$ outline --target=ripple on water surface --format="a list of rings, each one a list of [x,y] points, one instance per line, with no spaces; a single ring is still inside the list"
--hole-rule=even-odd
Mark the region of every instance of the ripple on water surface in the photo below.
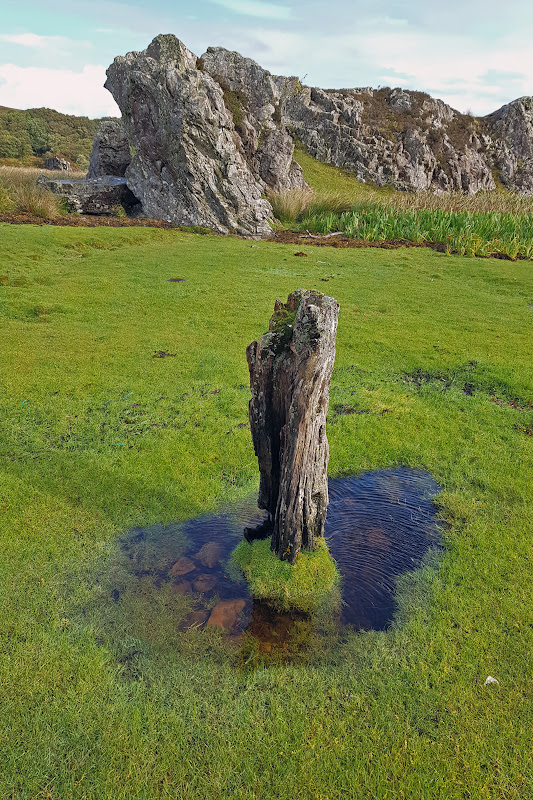
[[[243,577],[230,562],[230,554],[241,539],[243,528],[256,526],[263,519],[253,500],[216,515],[208,515],[177,524],[132,529],[120,541],[121,561],[131,579],[140,581],[153,593],[164,592],[180,603],[160,603],[161,614],[177,613],[180,630],[216,625],[235,637],[244,633],[256,639],[262,652],[267,653],[274,647],[291,648],[291,640],[301,642],[307,638],[301,633],[313,627],[312,620],[301,614],[292,615],[275,612],[265,604],[251,600]],[[419,566],[428,550],[440,547],[441,529],[437,520],[433,500],[440,490],[431,475],[403,467],[353,477],[332,479],[329,483],[330,498],[325,533],[330,551],[337,563],[342,577],[342,605],[340,613],[334,621],[336,631],[345,624],[361,630],[383,630],[389,626],[396,610],[395,591],[398,576]],[[121,587],[113,587],[112,599],[121,603]]]

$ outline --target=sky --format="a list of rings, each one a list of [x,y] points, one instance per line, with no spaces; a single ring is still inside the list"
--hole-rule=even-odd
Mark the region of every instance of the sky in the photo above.
[[[105,71],[116,55],[146,48],[157,33],[173,33],[199,57],[210,45],[236,50],[277,75],[296,75],[307,85],[334,88],[391,86],[426,91],[460,111],[484,115],[521,96],[533,94],[533,4],[532,0],[309,0],[132,0],[125,2],[93,0],[0,0],[0,105],[16,108],[49,107],[65,113],[92,117],[121,115],[109,92],[104,87]]]

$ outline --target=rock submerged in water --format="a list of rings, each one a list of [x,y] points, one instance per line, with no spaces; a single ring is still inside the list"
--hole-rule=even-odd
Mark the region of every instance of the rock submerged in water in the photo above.
[[[211,541],[204,544],[198,553],[194,557],[202,566],[212,569],[218,564],[222,556],[223,549],[221,544],[219,542]]]
[[[235,626],[241,613],[243,612],[249,601],[240,597],[239,599],[223,600],[218,603],[213,609],[207,621],[207,626],[216,626],[228,631]]]
[[[215,586],[217,582],[216,576],[212,574],[200,574],[194,582],[193,587],[196,592],[203,593],[211,591]]]
[[[185,556],[181,556],[173,565],[170,570],[170,574],[174,576],[181,576],[191,572],[196,569],[196,565],[192,560]]]
[[[192,594],[193,590],[193,587],[190,581],[184,581],[173,585],[171,590],[174,593],[185,595]]]
[[[193,628],[200,628],[205,623],[209,616],[209,612],[204,610],[198,610],[192,612],[187,615],[180,626],[182,630],[187,630]]]

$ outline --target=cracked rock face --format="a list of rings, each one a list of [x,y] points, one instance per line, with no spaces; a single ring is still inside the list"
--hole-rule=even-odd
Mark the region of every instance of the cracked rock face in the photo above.
[[[485,157],[489,144],[476,135],[478,124],[474,118],[459,114],[444,103],[423,93],[397,89],[374,90],[369,88],[326,91],[302,86],[300,91],[288,96],[282,107],[282,119],[304,144],[310,153],[317,159],[352,171],[359,180],[380,186],[387,185],[406,191],[463,191],[471,194],[495,188],[490,161]]]
[[[504,106],[495,112],[487,116],[485,120],[494,140],[494,158],[495,166],[500,170],[502,182],[510,188],[522,194],[533,195],[533,97],[522,97]]]
[[[222,233],[234,232],[246,235],[264,235],[270,233],[271,205],[261,197],[265,185],[253,173],[244,156],[242,144],[231,113],[225,105],[222,87],[207,73],[197,68],[197,59],[175,36],[158,36],[145,51],[116,58],[107,72],[106,88],[110,90],[121,110],[124,127],[132,153],[131,163],[126,170],[127,185],[140,200],[147,216],[185,225],[202,225]]]
[[[87,179],[94,179],[106,176],[125,177],[126,170],[131,161],[131,157],[129,143],[121,120],[105,120],[100,123],[94,142],[87,175]]]
[[[294,143],[286,128],[281,122],[280,110],[285,93],[292,92],[292,83],[296,80],[273,76],[251,59],[243,57],[238,53],[210,47],[200,59],[201,68],[209,73],[222,87],[226,104],[231,110],[246,158],[252,169],[270,190],[279,191],[308,187],[302,176],[301,167],[293,159]]]

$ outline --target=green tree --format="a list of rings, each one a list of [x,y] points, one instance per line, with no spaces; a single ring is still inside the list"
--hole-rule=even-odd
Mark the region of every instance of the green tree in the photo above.
[[[50,150],[50,133],[43,120],[38,118],[39,117],[28,116],[27,125],[27,129],[34,155],[41,156]]]

